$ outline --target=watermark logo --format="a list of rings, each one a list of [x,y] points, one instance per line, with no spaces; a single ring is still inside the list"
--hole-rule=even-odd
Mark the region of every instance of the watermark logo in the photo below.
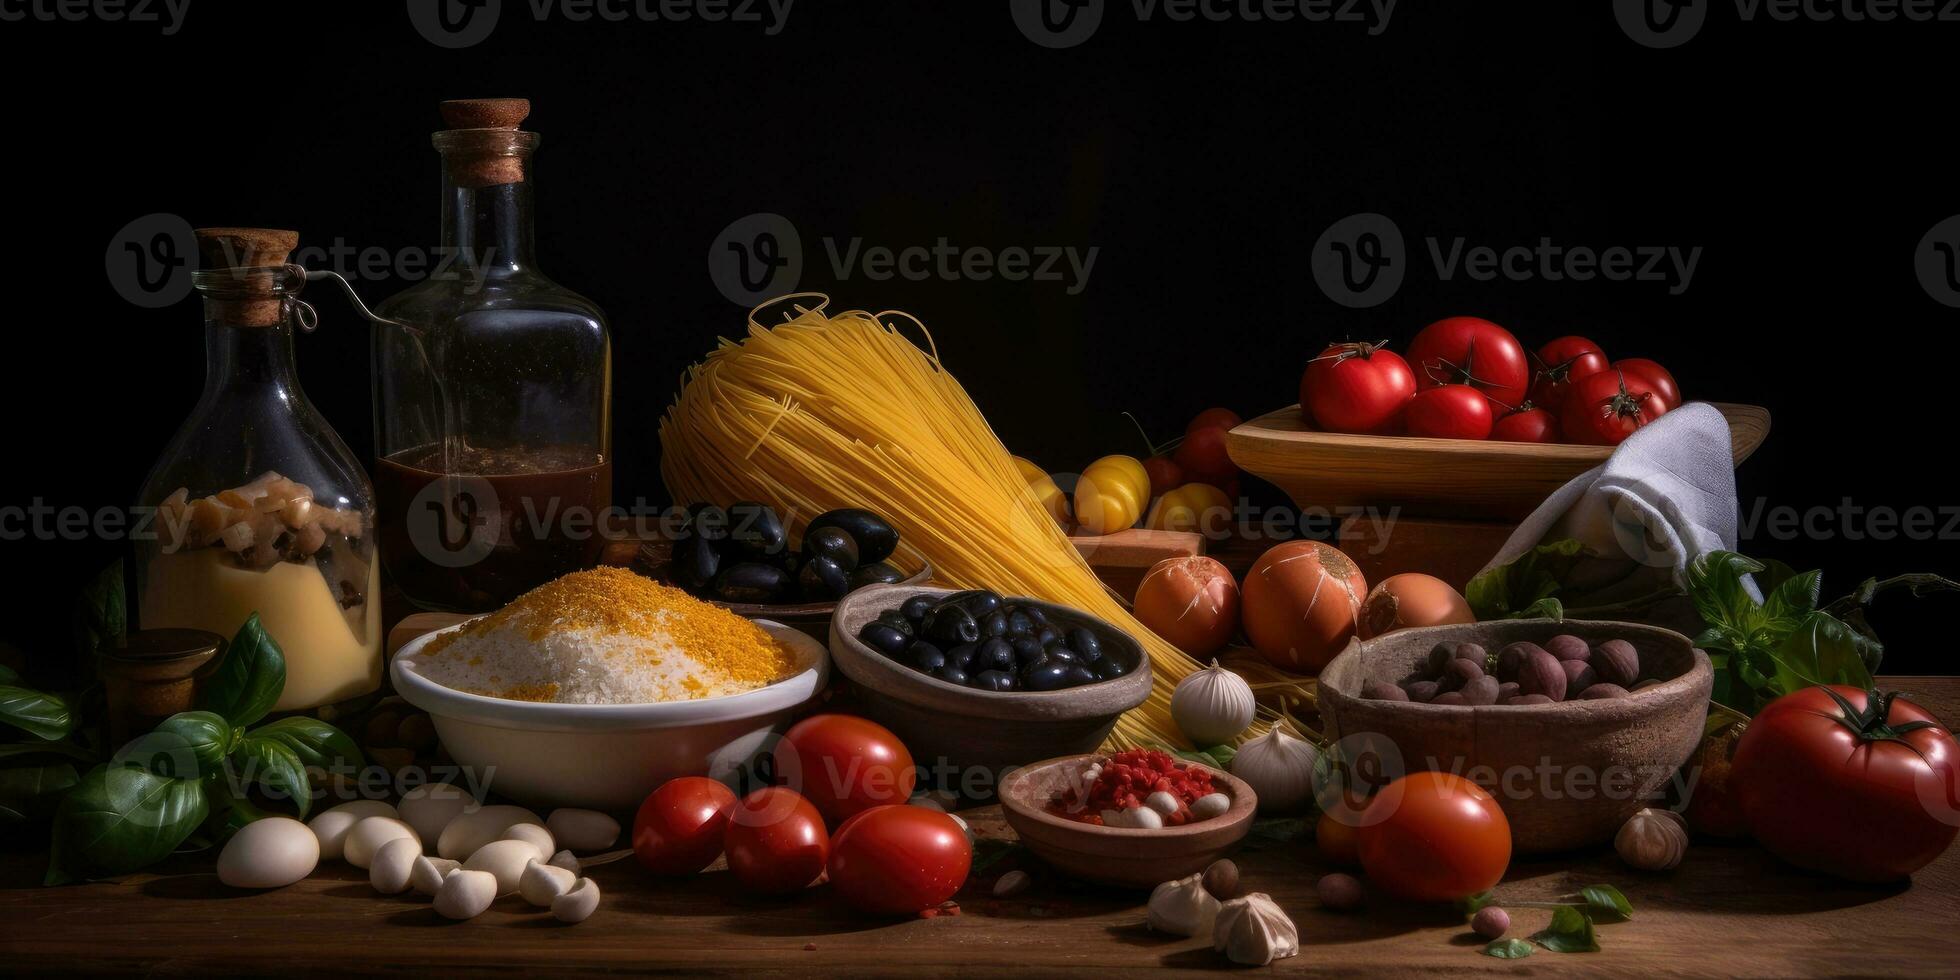
[[[162,36],[172,36],[182,29],[190,6],[190,0],[0,0],[0,23],[17,23],[32,20],[44,22],[96,22],[159,25]]]
[[[1139,24],[1161,19],[1175,23],[1208,22],[1351,24],[1363,25],[1370,36],[1380,35],[1387,28],[1398,0],[1128,0],[1132,15]],[[1011,16],[1019,30],[1034,43],[1052,49],[1066,49],[1082,44],[1094,35],[1104,20],[1105,0],[1008,0]]]
[[[1024,35],[1040,46],[1056,49],[1063,49],[1077,46],[1092,37],[1100,26],[1104,11],[1104,0],[1009,0],[1012,19]]]
[[[795,0],[520,0],[516,10],[528,14],[533,22],[556,20],[577,23],[597,21],[605,23],[724,23],[762,25],[766,36],[775,36],[783,30]],[[468,48],[486,41],[496,28],[503,12],[503,0],[406,0],[409,19],[418,32],[429,42],[448,49]]]
[[[772,297],[794,292],[802,276],[803,254],[800,237],[793,223],[779,213],[755,213],[731,223],[713,240],[708,257],[710,277],[722,295],[737,305],[753,307]]]
[[[495,29],[501,15],[502,0],[407,0],[408,17],[415,28],[426,40],[441,47],[455,49],[471,47],[487,39]]]
[[[189,294],[192,287],[191,274],[196,263],[196,243],[192,228],[184,219],[174,214],[154,213],[130,221],[111,239],[105,254],[105,267],[110,284],[122,298],[134,305],[145,308],[161,308],[177,303]]]
[[[1960,308],[1960,215],[1954,215],[1935,224],[1920,240],[1914,254],[1914,267],[1921,285],[1933,299],[1949,307]]]
[[[418,556],[436,566],[451,569],[470,567],[487,558],[496,547],[504,522],[496,489],[485,478],[471,476],[446,476],[429,482],[411,500],[404,519],[407,534]]]
[[[1316,241],[1311,257],[1312,273],[1324,294],[1341,305],[1355,309],[1373,308],[1391,298],[1400,287],[1406,272],[1406,248],[1400,229],[1392,219],[1378,213],[1359,213],[1335,222]]]
[[[1614,0],[1613,10],[1616,21],[1627,36],[1639,44],[1656,49],[1668,49],[1684,44],[1699,32],[1706,18],[1709,0]]]

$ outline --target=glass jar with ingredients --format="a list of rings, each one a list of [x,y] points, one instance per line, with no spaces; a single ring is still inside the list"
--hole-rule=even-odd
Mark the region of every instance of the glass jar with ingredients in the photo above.
[[[468,611],[494,609],[552,578],[595,563],[603,547],[600,520],[611,505],[610,413],[610,340],[604,315],[594,304],[543,275],[534,260],[532,154],[539,136],[517,128],[531,111],[525,99],[444,101],[440,109],[447,128],[433,137],[442,158],[442,245],[428,278],[380,305],[373,343],[381,555],[395,583],[411,601],[426,608]]]
[[[288,677],[274,710],[296,710],[342,701],[379,689],[382,635],[371,487],[358,461],[301,390],[294,365],[294,326],[311,310],[296,298],[306,279],[302,269],[286,264],[298,234],[269,229],[215,228],[196,231],[203,266],[193,280],[205,303],[207,366],[203,395],[146,479],[138,506],[154,509],[153,532],[136,539],[138,617],[143,630],[194,629],[231,637],[253,612],[284,652]]]

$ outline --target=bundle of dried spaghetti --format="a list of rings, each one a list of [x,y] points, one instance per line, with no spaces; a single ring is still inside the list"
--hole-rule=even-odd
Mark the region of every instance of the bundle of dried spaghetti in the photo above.
[[[901,555],[930,561],[942,584],[1025,595],[1083,609],[1142,639],[1152,659],[1155,681],[1150,699],[1120,719],[1111,737],[1114,745],[1189,745],[1169,717],[1169,697],[1175,682],[1201,666],[1144,627],[1105,589],[1018,473],[1009,455],[959,382],[930,354],[899,333],[898,322],[925,329],[905,314],[850,312],[827,316],[823,297],[808,294],[783,298],[751,313],[747,339],[724,342],[690,373],[661,426],[663,478],[678,502],[756,500],[776,506],[794,529],[828,509],[859,506],[881,514],[901,532]],[[762,309],[787,310],[773,327],[759,322]]]

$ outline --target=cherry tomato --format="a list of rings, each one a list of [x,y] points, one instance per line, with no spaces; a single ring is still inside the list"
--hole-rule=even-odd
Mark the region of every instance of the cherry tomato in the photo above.
[[[1529,400],[1525,407],[1498,418],[1493,424],[1489,438],[1494,441],[1537,443],[1557,443],[1560,439],[1560,421],[1550,412],[1543,408],[1536,407]]]
[[[681,777],[667,781],[652,792],[640,806],[633,825],[632,846],[642,866],[660,875],[692,875],[704,869],[723,853],[725,829],[737,800],[732,790],[719,781],[705,777]]]
[[[1200,412],[1187,424],[1186,435],[1202,428],[1220,428],[1228,431],[1242,424],[1242,418],[1234,411],[1221,407],[1213,407]]]
[[[1153,456],[1143,461],[1142,465],[1149,479],[1151,495],[1159,497],[1187,483],[1183,468],[1172,459],[1165,456]]]
[[[1674,406],[1640,375],[1608,370],[1582,379],[1573,386],[1560,413],[1562,430],[1568,442],[1596,445],[1617,445],[1629,435],[1653,421]]]
[[[1531,374],[1523,347],[1508,330],[1481,318],[1461,316],[1436,321],[1423,329],[1410,344],[1406,355],[1414,370],[1419,389],[1455,384],[1469,384],[1499,404],[1491,406],[1494,413],[1518,406],[1526,397]]]
[[[1402,412],[1416,392],[1416,379],[1407,361],[1395,353],[1367,343],[1346,343],[1329,346],[1309,363],[1302,377],[1300,395],[1302,408],[1319,428],[1332,432],[1366,434],[1392,434],[1400,428]]]
[[[769,787],[753,792],[733,806],[724,837],[730,871],[747,889],[760,894],[788,894],[807,887],[826,869],[831,843],[821,815],[809,801],[792,790],[781,787]]]
[[[1227,448],[1227,427],[1209,426],[1189,430],[1179,444],[1173,456],[1176,463],[1184,469],[1187,480],[1221,486],[1236,479],[1240,471],[1229,455]]]
[[[907,915],[937,906],[954,896],[968,877],[973,849],[964,831],[950,816],[938,811],[907,805],[886,805],[866,810],[847,821],[834,839],[828,864],[830,882],[839,896],[859,911],[876,915]]]
[[[1555,412],[1560,408],[1573,383],[1587,376],[1606,370],[1610,364],[1600,347],[1589,339],[1576,336],[1568,336],[1551,341],[1538,349],[1533,356],[1535,375],[1530,391],[1530,401],[1539,407]]]
[[[1493,424],[1491,401],[1476,389],[1468,385],[1448,385],[1420,390],[1409,403],[1404,415],[1406,433],[1410,436],[1476,440],[1485,439],[1491,435]]]
[[[1512,841],[1508,821],[1493,797],[1469,780],[1451,773],[1427,771],[1407,775],[1388,784],[1370,803],[1356,832],[1359,859],[1370,881],[1399,898],[1428,902],[1454,901],[1486,891],[1500,882],[1511,857]]]
[[[1731,783],[1751,832],[1767,849],[1793,864],[1856,881],[1881,882],[1905,878],[1943,854],[1960,828],[1960,745],[1927,711],[1895,696],[1840,685],[1811,687],[1776,699],[1758,713],[1736,744]]]
[[[905,802],[910,796],[918,776],[910,752],[893,733],[872,721],[852,715],[825,714],[809,717],[789,729],[774,751],[777,779],[805,795],[832,827],[856,813],[878,805]]]
[[[1650,386],[1665,398],[1670,406],[1678,406],[1682,404],[1679,386],[1673,376],[1663,366],[1652,360],[1641,358],[1627,358],[1613,363],[1611,367],[1631,376],[1639,376],[1645,379]]]

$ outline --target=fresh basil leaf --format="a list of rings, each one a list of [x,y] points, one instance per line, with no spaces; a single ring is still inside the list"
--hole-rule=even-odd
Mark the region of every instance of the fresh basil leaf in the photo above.
[[[329,723],[311,717],[293,716],[276,721],[251,732],[249,738],[277,740],[293,751],[304,766],[321,768],[328,771],[357,770],[365,766],[365,759],[355,741],[348,735]]]
[[[1592,919],[1576,907],[1564,906],[1554,911],[1551,923],[1546,929],[1532,935],[1530,939],[1550,951],[1563,953],[1594,952],[1599,951]]]
[[[45,765],[0,769],[0,822],[14,822],[43,819],[51,815],[57,807],[61,796],[79,782],[79,775],[73,764],[61,762]]]
[[[229,757],[233,775],[245,785],[258,785],[272,798],[292,800],[301,819],[308,815],[312,801],[312,791],[304,768],[297,754],[281,741],[249,734],[239,742]]]
[[[1813,570],[1787,578],[1773,588],[1764,587],[1765,597],[1763,609],[1765,616],[1774,621],[1796,621],[1815,610],[1821,593],[1822,570]]]
[[[1229,771],[1230,764],[1236,756],[1236,747],[1228,744],[1220,744],[1204,750],[1204,754],[1210,757],[1211,763],[1216,768],[1223,771]]]
[[[1688,573],[1690,597],[1699,615],[1708,626],[1724,629],[1734,636],[1746,637],[1753,632],[1762,615],[1761,608],[1742,585],[1744,577],[1763,570],[1762,564],[1734,552],[1712,551],[1699,556],[1690,562]]]
[[[76,881],[92,875],[114,875],[139,870],[166,857],[199,826],[208,814],[208,804],[200,781],[162,777],[138,768],[104,765],[88,771],[62,801],[54,816],[50,866],[44,883],[52,885]]]
[[[1473,917],[1477,912],[1490,905],[1495,901],[1495,894],[1493,890],[1486,891],[1458,900],[1457,907],[1466,919]]]
[[[1465,596],[1479,620],[1510,618],[1534,618],[1546,615],[1545,599],[1554,599],[1573,568],[1586,554],[1583,544],[1574,538],[1539,545],[1507,565],[1485,570],[1470,581],[1465,591]]]
[[[1632,919],[1633,911],[1630,903],[1622,892],[1614,886],[1602,884],[1583,888],[1580,894],[1586,905],[1586,910],[1596,922],[1623,922]]]
[[[87,663],[102,646],[113,644],[126,633],[127,616],[123,560],[117,559],[98,573],[83,589],[76,606],[73,626],[77,652]]]
[[[65,738],[75,729],[75,715],[68,702],[60,696],[13,685],[0,685],[0,721],[49,741]]]
[[[1774,683],[1779,694],[1788,694],[1810,686],[1824,684],[1849,684],[1866,691],[1872,687],[1872,679],[1864,660],[1857,634],[1829,614],[1814,612],[1804,618],[1798,629],[1786,636],[1771,656],[1774,666]]]
[[[277,644],[264,628],[255,612],[249,617],[229,644],[216,671],[206,685],[198,707],[218,713],[234,726],[242,728],[264,718],[283,692],[286,678],[285,657]]]
[[[171,716],[152,731],[138,737],[117,752],[113,764],[138,766],[158,775],[180,778],[199,778],[221,772],[232,738],[232,728],[220,715],[209,711],[191,711]]]
[[[1559,598],[1549,596],[1540,599],[1516,614],[1511,618],[1528,619],[1550,619],[1556,621],[1562,621],[1565,617],[1563,602]]]
[[[27,761],[41,762],[62,759],[93,763],[98,758],[69,739],[51,742],[29,741],[0,744],[0,761],[18,764]],[[43,756],[48,757],[44,760],[34,758]]]
[[[1525,940],[1514,938],[1493,941],[1480,950],[1484,955],[1506,959],[1519,959],[1532,955],[1535,951],[1535,947]]]

